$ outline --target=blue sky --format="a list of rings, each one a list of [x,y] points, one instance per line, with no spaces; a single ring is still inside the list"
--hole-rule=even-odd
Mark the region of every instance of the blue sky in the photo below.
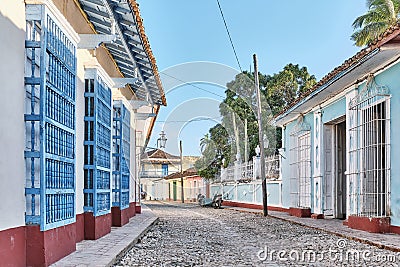
[[[225,89],[220,85],[216,86],[212,77],[211,84],[206,76],[216,73],[203,66],[189,70],[197,73],[193,77],[176,65],[192,62],[213,62],[224,65],[228,68],[239,69],[234,55],[220,14],[216,0],[170,0],[138,0],[145,28],[165,87],[168,106],[161,109],[149,146],[155,146],[159,131],[164,129],[168,138],[166,150],[171,153],[178,154],[178,140],[183,139],[183,155],[199,155],[199,140],[218,120],[217,108]],[[231,0],[220,0],[221,5],[243,70],[248,70],[252,64],[252,54],[257,53],[260,71],[265,74],[278,73],[288,62],[307,67],[310,73],[315,75],[318,80],[348,58],[361,49],[354,46],[350,38],[353,31],[351,25],[355,18],[366,11],[365,1],[343,0],[330,1],[306,0],[299,1],[291,0],[272,1],[268,0],[251,0],[247,1]],[[171,79],[188,82],[202,81],[202,83],[186,84],[171,88],[169,84]],[[235,73],[228,71],[233,79]],[[231,78],[225,76],[227,82]],[[181,118],[178,114],[186,115]],[[223,83],[223,79],[217,82]]]

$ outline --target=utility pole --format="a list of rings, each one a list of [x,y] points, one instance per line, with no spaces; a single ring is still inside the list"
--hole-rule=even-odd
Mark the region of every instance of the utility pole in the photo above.
[[[180,140],[180,169],[181,185],[181,200],[183,204],[184,202],[184,190],[183,173],[183,167],[182,163],[183,159],[182,152],[182,140]]]
[[[254,65],[255,85],[255,86],[257,98],[257,112],[258,116],[259,136],[260,157],[261,177],[262,183],[263,205],[263,215],[266,216],[268,215],[267,204],[267,190],[265,172],[265,161],[264,142],[263,138],[264,136],[263,131],[262,118],[261,116],[262,112],[261,99],[261,95],[259,86],[258,67],[257,57],[255,53],[253,56]]]
[[[245,146],[244,151],[245,149],[244,156],[244,160],[247,165],[248,161],[248,140],[247,123],[247,118],[245,118],[244,127],[244,133],[245,135],[244,140]],[[247,169],[246,170],[247,172]]]

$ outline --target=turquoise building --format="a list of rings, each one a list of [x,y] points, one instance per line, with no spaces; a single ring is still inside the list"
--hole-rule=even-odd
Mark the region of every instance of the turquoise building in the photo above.
[[[349,227],[372,232],[391,232],[400,233],[400,166],[395,158],[400,152],[400,113],[400,27],[395,27],[390,29],[375,43],[365,48],[328,74],[311,90],[300,97],[296,102],[289,105],[285,110],[275,117],[274,123],[283,130],[282,145],[281,174],[282,190],[271,192],[271,196],[281,191],[282,208],[287,209],[292,215],[317,218],[341,218]]]

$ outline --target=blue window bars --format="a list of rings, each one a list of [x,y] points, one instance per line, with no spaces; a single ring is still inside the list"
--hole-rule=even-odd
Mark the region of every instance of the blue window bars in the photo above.
[[[75,222],[75,97],[76,75],[76,47],[47,11],[44,5],[27,6],[26,30],[27,34],[25,44],[26,56],[26,75],[25,79],[26,101],[26,112],[25,116],[26,138],[25,158],[26,166],[26,185],[25,189],[26,201],[26,213],[25,218],[26,224],[39,224],[42,231]]]
[[[109,213],[111,208],[110,204],[111,192],[110,184],[111,174],[111,95],[111,90],[97,74],[94,79],[85,79],[85,116],[84,120],[85,125],[84,150],[84,212],[93,212],[94,217]]]
[[[113,107],[114,111],[113,126],[113,183],[112,187],[113,199],[113,207],[120,207],[121,210],[129,207],[130,166],[130,112],[120,100],[115,100]]]

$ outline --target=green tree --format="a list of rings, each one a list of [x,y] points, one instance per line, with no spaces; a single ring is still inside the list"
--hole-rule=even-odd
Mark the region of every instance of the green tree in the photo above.
[[[222,159],[229,155],[228,135],[222,124],[218,124],[213,127],[209,129],[209,133],[205,134],[205,135],[200,141],[200,143],[202,154],[201,158],[195,162],[195,167],[198,171],[199,175],[207,179],[213,179],[219,171],[222,164]],[[228,162],[225,163],[227,166]]]
[[[400,4],[400,0],[367,0],[367,4],[368,12],[356,18],[352,25],[355,30],[351,37],[351,38],[355,43],[356,46],[361,46],[368,45],[372,43],[380,36],[390,27],[397,24],[399,20]]]
[[[271,108],[272,113],[275,115],[282,111],[284,107],[285,107],[291,103],[297,98],[302,96],[306,92],[312,88],[316,83],[316,79],[314,75],[310,75],[306,67],[302,67],[300,68],[298,64],[292,64],[290,63],[283,68],[283,70],[278,73],[271,76],[266,76],[265,81],[263,85],[265,89],[264,93]]]
[[[201,139],[200,144],[202,152],[202,157],[196,162],[195,166],[198,170],[201,176],[207,178],[214,178],[219,171],[222,164],[222,159],[225,159],[225,167],[235,160],[238,148],[243,161],[246,158],[251,159],[255,154],[255,148],[259,143],[257,113],[257,105],[254,82],[254,74],[246,71],[237,75],[234,80],[227,84],[226,96],[224,100],[220,105],[220,112],[222,116],[222,122],[211,128],[207,134]],[[259,79],[263,99],[262,104],[262,117],[264,128],[264,133],[267,137],[269,141],[269,148],[265,151],[267,155],[275,154],[275,148],[281,148],[281,131],[271,125],[271,121],[274,115],[278,114],[286,106],[309,90],[316,84],[316,80],[314,76],[309,74],[306,67],[300,67],[296,64],[289,64],[284,67],[282,71],[271,76],[259,73]],[[245,136],[245,128],[247,125],[247,142]],[[247,155],[245,155],[245,148],[247,143]]]

